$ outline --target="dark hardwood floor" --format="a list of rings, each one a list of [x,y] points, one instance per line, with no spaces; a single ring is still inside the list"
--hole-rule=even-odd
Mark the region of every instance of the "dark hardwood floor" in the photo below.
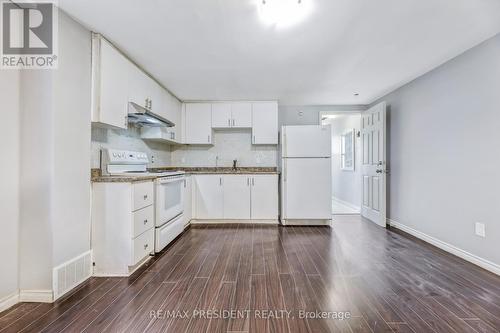
[[[192,227],[164,252],[128,278],[91,278],[70,294],[53,304],[21,303],[0,314],[0,332],[280,332],[500,332],[500,278],[475,266],[400,232],[382,229],[355,216],[337,217],[332,230],[326,227],[286,227],[253,225],[217,225]]]

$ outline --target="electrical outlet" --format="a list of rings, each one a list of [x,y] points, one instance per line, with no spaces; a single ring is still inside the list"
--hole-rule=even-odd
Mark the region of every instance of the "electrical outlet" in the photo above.
[[[485,224],[477,222],[475,224],[475,233],[476,235],[481,237],[485,237]]]

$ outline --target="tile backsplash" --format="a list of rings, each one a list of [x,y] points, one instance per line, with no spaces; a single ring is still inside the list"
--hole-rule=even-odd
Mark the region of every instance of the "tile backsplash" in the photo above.
[[[238,159],[238,165],[246,167],[258,166],[263,167],[277,167],[277,145],[251,145],[251,129],[226,130],[214,131],[214,146],[183,145],[175,146],[145,141],[140,138],[140,132],[137,127],[133,127],[128,130],[118,130],[102,128],[97,126],[92,126],[92,168],[99,168],[100,164],[99,159],[101,148],[111,148],[146,152],[150,160],[150,167],[173,166],[211,167],[216,166],[226,167],[231,166],[234,159]]]
[[[175,166],[194,166],[192,167],[207,166],[211,167],[216,166],[226,167],[232,166],[233,160],[238,160],[238,166],[253,167],[251,166],[274,167],[277,165],[277,146],[273,145],[251,145],[251,129],[234,129],[232,130],[223,130],[215,131],[213,136],[214,142],[214,146],[172,146],[172,152],[171,163]]]
[[[93,125],[92,128],[91,141],[92,139],[91,154],[92,168],[100,168],[100,150],[104,148],[110,148],[134,151],[146,152],[150,161],[150,167],[158,167],[171,165],[171,157],[170,146],[164,144],[144,141],[140,137],[140,130],[136,127],[131,127],[127,130],[119,130],[103,128]]]

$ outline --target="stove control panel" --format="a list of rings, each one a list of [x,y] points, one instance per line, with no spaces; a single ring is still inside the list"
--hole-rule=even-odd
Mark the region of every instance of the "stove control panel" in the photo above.
[[[103,150],[103,157],[107,164],[123,164],[127,165],[142,164],[148,164],[149,161],[146,153],[140,152],[129,151],[113,149]]]

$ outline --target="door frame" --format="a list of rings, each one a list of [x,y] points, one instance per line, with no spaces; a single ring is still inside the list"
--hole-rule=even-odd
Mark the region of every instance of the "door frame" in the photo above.
[[[360,116],[360,121],[358,125],[358,131],[362,130],[361,129],[361,119],[362,113],[367,110],[339,110],[337,111],[320,111],[318,115],[318,121],[319,125],[323,124],[324,117],[331,116],[343,116],[356,115]],[[351,214],[354,215],[361,215],[362,210],[361,212],[362,206],[361,208],[362,200],[362,182],[360,185],[361,187],[360,192],[361,194],[359,200],[360,198],[360,203],[359,210],[357,210],[355,214]],[[332,183],[336,180],[334,178],[333,175],[333,169],[332,171]],[[332,205],[333,203],[333,183],[332,186]],[[333,159],[332,161],[332,168],[333,166]],[[357,132],[356,134],[356,139],[357,137]],[[358,148],[356,147],[356,149],[360,149]],[[343,214],[338,214],[341,215]]]

